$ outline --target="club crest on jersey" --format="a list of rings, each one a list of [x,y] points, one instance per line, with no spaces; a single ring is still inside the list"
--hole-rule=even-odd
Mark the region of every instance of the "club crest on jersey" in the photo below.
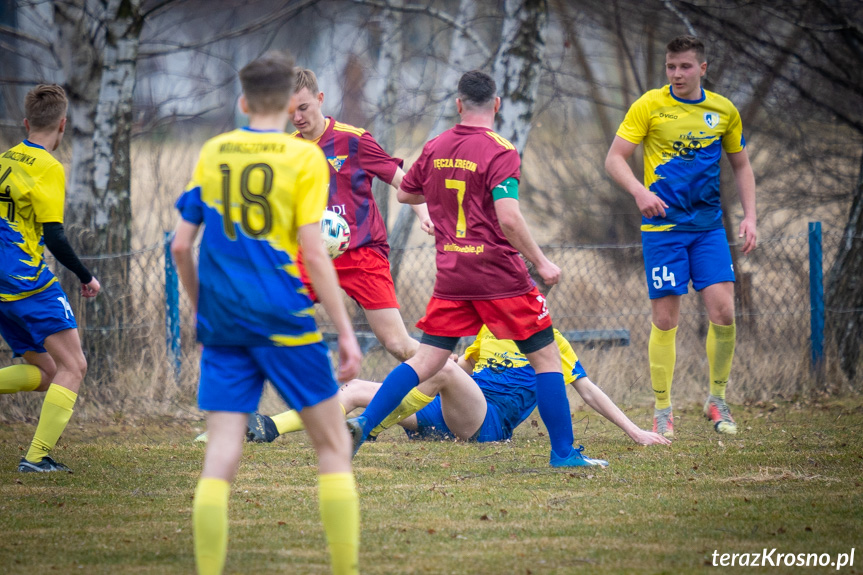
[[[328,157],[327,156],[327,160],[336,172],[339,172],[345,161],[347,157],[347,155],[340,156]]]
[[[718,113],[707,112],[703,114],[704,120],[708,127],[715,128],[718,124],[720,119]]]

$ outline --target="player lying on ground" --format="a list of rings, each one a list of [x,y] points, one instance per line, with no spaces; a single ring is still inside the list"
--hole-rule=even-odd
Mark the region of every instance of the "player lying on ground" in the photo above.
[[[398,409],[371,434],[375,437],[381,430],[397,423],[404,427],[409,437],[470,440],[480,442],[510,440],[514,429],[530,415],[537,406],[535,372],[512,340],[497,340],[484,325],[474,342],[468,347],[456,366],[450,363],[429,381],[437,387],[437,397],[417,413],[399,420]],[[573,386],[585,402],[600,414],[621,428],[632,440],[641,445],[670,444],[670,440],[658,434],[641,429],[632,422],[597,385],[590,380],[568,341],[555,329],[555,340],[561,352],[566,382]],[[281,434],[304,429],[296,411],[291,410],[272,417],[255,413],[249,418],[248,441],[271,442]],[[341,387],[337,396],[346,413],[368,404],[382,384],[354,379]],[[604,460],[585,458],[585,465],[608,465]],[[418,390],[414,389],[402,403],[415,401]]]

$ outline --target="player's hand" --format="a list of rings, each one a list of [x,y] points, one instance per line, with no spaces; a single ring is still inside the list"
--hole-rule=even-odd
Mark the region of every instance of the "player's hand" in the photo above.
[[[644,188],[635,196],[636,202],[639,210],[642,215],[647,218],[660,217],[666,217],[666,210],[669,206],[657,195]]]
[[[664,445],[669,445],[673,442],[667,438],[657,433],[639,429],[631,437],[638,445],[655,445],[659,444]]]
[[[745,238],[742,251],[746,256],[755,249],[757,242],[757,234],[755,221],[745,218],[740,225],[738,238]]]
[[[360,371],[362,355],[360,348],[355,335],[352,332],[347,334],[340,334],[338,338],[339,358],[339,364],[337,378],[339,382],[343,383],[356,378]]]
[[[420,221],[421,229],[430,236],[434,236],[435,228],[433,223],[430,218],[426,217]]]
[[[101,287],[99,282],[94,276],[91,281],[87,284],[81,284],[81,296],[87,298],[91,298],[95,297],[100,292]]]
[[[545,261],[536,267],[537,271],[545,284],[551,286],[556,284],[560,281],[561,273],[561,269],[555,264],[546,258]]]

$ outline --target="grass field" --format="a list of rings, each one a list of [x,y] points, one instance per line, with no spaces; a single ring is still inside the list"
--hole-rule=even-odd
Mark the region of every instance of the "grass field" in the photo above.
[[[525,422],[509,444],[409,442],[398,429],[363,447],[355,459],[362,509],[361,570],[367,574],[445,573],[449,574],[688,573],[711,569],[712,552],[727,553],[830,553],[832,560],[856,547],[855,564],[841,569],[843,573],[863,573],[863,478],[863,397],[737,407],[734,413],[743,432],[733,439],[715,434],[696,408],[675,411],[678,438],[671,447],[639,447],[592,412],[576,411],[573,426],[588,455],[609,459],[608,469],[555,470],[547,466],[548,443],[541,423]],[[55,455],[75,470],[74,474],[23,475],[13,471],[34,430],[29,424],[5,425],[0,432],[0,571],[7,573],[193,573],[191,500],[204,449],[190,440],[202,429],[202,422],[149,420],[135,423],[70,425]],[[226,573],[329,573],[317,508],[314,454],[303,432],[263,445],[249,444],[232,492],[230,546]],[[836,572],[836,567],[778,567],[732,569],[728,572]],[[649,425],[649,409],[629,410],[629,415],[642,427]]]

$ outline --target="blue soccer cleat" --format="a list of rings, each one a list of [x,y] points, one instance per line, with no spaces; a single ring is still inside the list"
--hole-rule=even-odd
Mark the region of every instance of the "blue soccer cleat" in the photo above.
[[[367,423],[367,419],[363,416],[359,416],[357,417],[348,419],[346,422],[351,436],[353,447],[352,458],[355,456],[359,449],[366,439],[363,425]]]
[[[569,454],[565,457],[559,457],[552,449],[549,463],[553,467],[571,467],[594,466],[606,467],[610,464],[606,460],[596,459],[586,457],[582,454],[584,448],[581,444],[578,449],[573,448]]]

